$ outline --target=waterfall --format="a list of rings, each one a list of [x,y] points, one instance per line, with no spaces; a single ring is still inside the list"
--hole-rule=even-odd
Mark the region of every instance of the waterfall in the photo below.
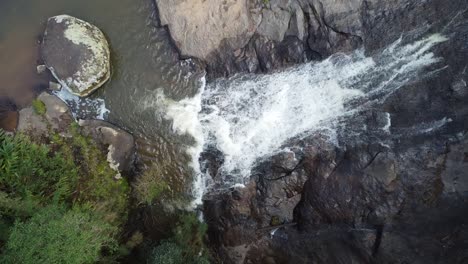
[[[223,175],[229,175],[229,182],[224,182],[229,186],[242,185],[256,162],[277,152],[288,139],[305,136],[318,129],[335,130],[338,120],[371,106],[376,102],[381,102],[398,89],[410,82],[429,74],[426,67],[440,61],[430,50],[435,45],[447,40],[443,35],[436,34],[409,44],[404,44],[402,38],[371,57],[366,57],[363,51],[359,50],[349,54],[336,54],[323,61],[304,64],[271,74],[261,75],[246,75],[217,80],[208,85],[202,79],[200,91],[196,96],[176,102],[172,101],[165,106],[166,118],[173,120],[173,131],[182,134],[190,134],[196,139],[196,145],[188,147],[187,151],[192,157],[192,167],[195,174],[193,193],[194,197],[193,206],[200,205],[210,177],[201,173],[199,159],[204,147],[214,147],[224,154],[224,161],[219,173]],[[388,125],[383,129],[389,130],[391,123],[388,116]]]

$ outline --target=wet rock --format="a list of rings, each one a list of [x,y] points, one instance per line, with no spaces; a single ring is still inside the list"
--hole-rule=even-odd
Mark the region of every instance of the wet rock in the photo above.
[[[108,160],[111,165],[111,167],[117,171],[129,172],[133,169],[135,154],[135,144],[133,136],[127,132],[107,122],[99,120],[80,120],[79,124],[82,128],[84,134],[92,137],[108,154]]]
[[[41,74],[45,72],[47,68],[46,65],[38,65],[36,68],[37,73],[40,74]]]
[[[53,91],[60,91],[62,87],[59,83],[54,82],[50,81],[49,84],[49,89]]]
[[[441,176],[444,188],[444,192],[451,193],[464,193],[468,191],[468,179],[467,175],[468,167],[468,139],[465,139],[463,144],[452,146],[446,157],[445,163],[446,168]]]
[[[38,138],[48,136],[51,131],[63,134],[67,134],[68,129],[74,119],[67,105],[60,99],[54,95],[49,94],[46,92],[42,92],[37,98],[38,101],[43,104],[45,111],[44,113],[39,113],[32,106],[27,108],[22,109],[19,113],[19,118],[17,130],[19,132],[25,133],[33,137]]]
[[[106,82],[110,77],[110,53],[107,41],[103,33],[96,27],[82,20],[66,15],[62,15],[49,18],[41,47],[41,53],[45,64],[60,84],[74,94],[81,96],[87,96]]]

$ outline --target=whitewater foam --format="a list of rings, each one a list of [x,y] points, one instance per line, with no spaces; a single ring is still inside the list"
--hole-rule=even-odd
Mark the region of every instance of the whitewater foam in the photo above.
[[[220,174],[231,175],[235,180],[229,184],[243,183],[243,177],[248,177],[255,162],[276,152],[289,139],[302,136],[313,130],[324,129],[332,130],[339,118],[351,114],[385,98],[404,85],[418,77],[423,69],[439,60],[430,50],[435,44],[448,40],[442,36],[437,34],[404,46],[401,38],[373,58],[365,57],[361,50],[349,55],[337,54],[319,63],[310,63],[269,75],[253,76],[249,79],[242,77],[225,80],[219,80],[209,86],[202,95],[203,109],[199,116],[202,125],[205,144],[216,147],[225,155]],[[384,129],[389,129],[389,122]]]
[[[192,191],[192,194],[195,199],[192,202],[192,207],[202,204],[202,197],[205,191],[206,185],[205,181],[206,177],[201,173],[199,161],[200,155],[203,149],[204,141],[202,126],[198,118],[198,113],[202,111],[201,101],[202,103],[201,97],[206,85],[206,78],[202,76],[200,90],[194,97],[186,98],[178,102],[174,101],[167,105],[166,118],[172,119],[173,121],[172,127],[174,131],[182,135],[185,134],[189,134],[193,136],[196,142],[193,146],[188,147],[187,152],[192,158],[190,165],[194,171],[194,179]]]
[[[193,137],[195,141],[194,144],[186,146],[186,153],[191,156],[191,161],[188,165],[193,169],[194,180],[193,181],[192,194],[194,198],[191,204],[192,209],[203,203],[202,202],[202,197],[205,191],[207,177],[203,175],[200,169],[199,158],[203,150],[204,140],[203,130],[198,115],[202,109],[202,94],[205,90],[206,82],[205,76],[200,79],[200,87],[198,93],[192,97],[188,97],[179,101],[176,101],[169,98],[164,94],[163,89],[158,89],[153,92],[148,94],[146,100],[142,102],[141,109],[155,109],[158,116],[161,115],[168,120],[172,120],[172,131],[177,134],[183,136],[187,134]]]
[[[72,108],[72,112],[76,119],[77,114],[91,118],[99,119],[100,120],[104,120],[105,116],[111,111],[107,108],[104,100],[100,98],[92,99],[88,97],[84,98],[80,98],[80,97],[69,92],[66,88],[63,88],[59,91],[53,93],[68,105],[68,106]]]

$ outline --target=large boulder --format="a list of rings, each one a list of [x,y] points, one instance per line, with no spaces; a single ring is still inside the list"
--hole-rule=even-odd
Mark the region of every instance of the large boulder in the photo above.
[[[96,27],[87,22],[81,20],[67,15],[59,15],[48,19],[47,25],[41,48],[42,57],[45,64],[62,86],[67,88],[70,92],[79,96],[87,96],[106,82],[110,77],[110,53],[108,43],[103,33]]]

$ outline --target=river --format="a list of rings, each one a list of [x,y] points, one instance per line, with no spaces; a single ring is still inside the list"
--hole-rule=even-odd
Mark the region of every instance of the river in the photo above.
[[[173,183],[182,188],[191,184],[192,169],[188,166],[192,157],[186,153],[193,143],[193,139],[189,136],[180,135],[174,132],[173,124],[162,109],[170,102],[193,96],[198,92],[202,84],[201,80],[204,73],[190,60],[180,61],[177,53],[171,44],[167,32],[158,26],[153,0],[81,0],[1,0],[0,5],[0,78],[2,82],[0,97],[14,102],[18,108],[27,107],[38,93],[48,87],[50,76],[37,74],[36,66],[41,63],[39,47],[48,17],[63,14],[72,15],[98,26],[106,36],[111,46],[112,72],[111,79],[88,99],[80,100],[63,93],[59,94],[62,98],[67,99],[77,118],[102,118],[129,130],[135,135],[140,159],[138,161],[142,168],[153,166],[164,166],[163,170]],[[165,95],[162,104],[151,103],[148,98],[156,98],[161,94]]]

